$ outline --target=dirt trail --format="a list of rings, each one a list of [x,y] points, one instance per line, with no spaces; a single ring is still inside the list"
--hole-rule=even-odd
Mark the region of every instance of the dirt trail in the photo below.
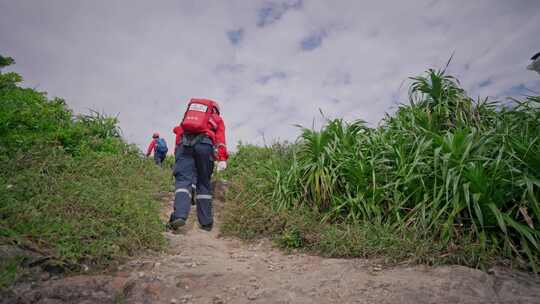
[[[122,266],[115,274],[95,276],[80,276],[54,280],[48,280],[17,289],[17,296],[11,300],[22,303],[254,303],[540,303],[540,281],[535,277],[525,274],[494,271],[490,274],[460,266],[440,267],[398,267],[384,269],[370,261],[361,259],[329,259],[302,254],[287,255],[272,247],[268,241],[246,244],[238,240],[219,237],[218,224],[212,232],[203,231],[195,224],[193,211],[187,225],[180,234],[164,233],[169,242],[168,252],[137,259]],[[163,218],[167,220],[171,205],[171,201],[164,201]],[[218,200],[216,207],[218,214],[222,205]]]

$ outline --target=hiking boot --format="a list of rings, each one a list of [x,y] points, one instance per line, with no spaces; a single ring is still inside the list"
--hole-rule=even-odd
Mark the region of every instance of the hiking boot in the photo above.
[[[200,225],[200,228],[203,230],[207,231],[211,231],[213,227],[213,224],[209,224],[205,225]]]
[[[181,227],[185,225],[186,223],[185,219],[179,218],[178,218],[169,223],[169,227],[170,229],[175,231],[179,229]]]

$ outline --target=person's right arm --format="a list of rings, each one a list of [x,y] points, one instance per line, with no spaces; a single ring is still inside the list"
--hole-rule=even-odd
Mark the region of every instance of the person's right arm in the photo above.
[[[146,155],[147,157],[150,156],[150,155],[152,152],[155,146],[156,142],[157,141],[153,139],[149,145],[147,151]]]

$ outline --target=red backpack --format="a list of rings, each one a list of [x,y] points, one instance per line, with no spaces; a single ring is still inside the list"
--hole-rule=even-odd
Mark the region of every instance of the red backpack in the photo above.
[[[204,133],[211,129],[214,130],[217,128],[217,125],[211,117],[213,109],[216,105],[214,101],[206,99],[191,99],[189,103],[183,119],[181,125],[184,131],[191,134],[199,134]]]

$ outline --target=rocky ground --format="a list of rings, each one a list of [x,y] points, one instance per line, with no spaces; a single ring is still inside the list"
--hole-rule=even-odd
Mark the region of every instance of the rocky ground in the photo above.
[[[302,254],[286,254],[272,247],[269,241],[247,244],[238,240],[219,237],[218,224],[212,233],[200,230],[192,216],[180,234],[164,233],[169,242],[168,252],[138,258],[123,265],[113,272],[100,275],[81,275],[62,278],[43,274],[38,281],[19,284],[1,298],[0,303],[237,303],[540,303],[540,280],[533,275],[494,269],[488,273],[460,266],[434,267],[421,266],[384,268],[372,261],[361,259],[330,259]],[[167,219],[172,203],[167,199],[163,204],[163,219]],[[219,200],[216,204],[218,212],[221,207]]]

